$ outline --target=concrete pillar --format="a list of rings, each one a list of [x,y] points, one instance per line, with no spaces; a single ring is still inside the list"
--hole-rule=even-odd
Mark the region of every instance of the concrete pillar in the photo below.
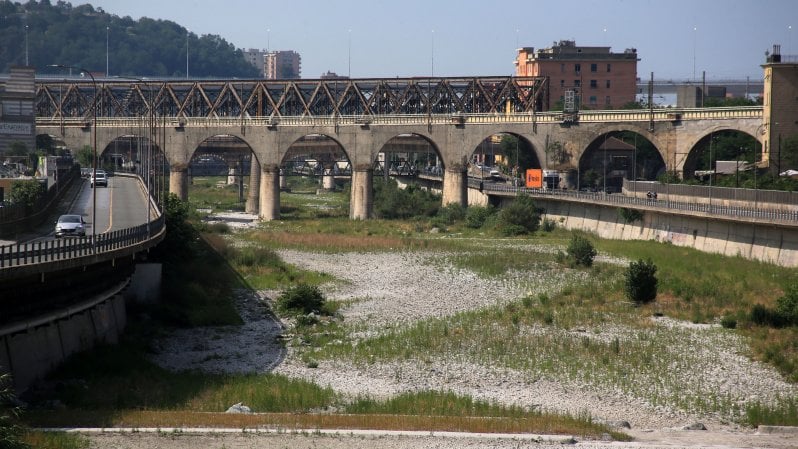
[[[445,206],[449,204],[459,204],[465,208],[467,205],[467,190],[468,186],[467,179],[467,173],[465,167],[459,166],[453,167],[446,167],[443,179],[443,185],[442,204]]]
[[[331,191],[335,190],[335,180],[332,174],[332,170],[325,170],[322,180],[322,188],[326,190]]]
[[[169,192],[174,194],[179,198],[185,202],[188,198],[188,178],[187,174],[188,170],[187,167],[170,167]]]
[[[279,184],[280,190],[285,191],[289,190],[287,179],[288,179],[286,175],[285,174],[281,172],[279,176]]]
[[[260,189],[261,167],[254,154],[251,159],[251,163],[249,187],[245,209],[247,213],[257,214],[259,209],[259,193]]]
[[[371,218],[373,206],[373,169],[369,168],[356,168],[352,174],[352,183],[350,203],[350,219],[357,219],[362,220]]]
[[[279,166],[275,165],[261,165],[260,200],[260,204],[259,217],[263,220],[274,220],[280,218],[280,211]]]

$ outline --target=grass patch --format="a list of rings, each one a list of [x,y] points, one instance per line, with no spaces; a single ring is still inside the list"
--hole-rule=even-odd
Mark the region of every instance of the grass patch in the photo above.
[[[84,436],[75,433],[59,432],[48,432],[32,430],[23,435],[23,441],[32,448],[53,449],[86,449],[90,447],[90,441]]]

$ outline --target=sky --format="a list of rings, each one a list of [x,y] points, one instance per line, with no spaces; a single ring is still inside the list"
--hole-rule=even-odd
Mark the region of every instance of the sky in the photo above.
[[[513,74],[517,47],[548,48],[558,40],[575,40],[578,46],[609,46],[614,53],[635,47],[639,56],[638,76],[646,81],[652,72],[657,80],[700,80],[704,71],[708,80],[761,80],[766,51],[780,43],[782,55],[798,55],[798,0],[783,0],[535,0],[227,0],[71,0],[73,6],[88,3],[108,13],[122,17],[171,20],[199,35],[214,34],[242,49],[294,50],[302,56],[302,78],[317,78],[328,71],[356,78],[410,76],[488,76]]]

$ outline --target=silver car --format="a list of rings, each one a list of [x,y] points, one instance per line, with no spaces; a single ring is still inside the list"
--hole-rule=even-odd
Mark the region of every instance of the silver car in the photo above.
[[[86,235],[85,228],[85,224],[86,224],[81,215],[71,214],[61,215],[58,219],[55,226],[55,237],[57,238],[73,236],[82,237]]]

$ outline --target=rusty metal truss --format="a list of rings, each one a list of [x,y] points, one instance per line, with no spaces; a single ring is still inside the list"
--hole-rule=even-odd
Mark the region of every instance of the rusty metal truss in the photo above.
[[[96,100],[98,117],[115,118],[132,118],[145,116],[152,112],[159,117],[192,118],[249,118],[291,116],[298,117],[392,115],[508,113],[538,112],[548,109],[548,85],[545,77],[476,77],[472,78],[412,78],[378,79],[208,81],[143,81],[97,80],[96,86],[91,82],[83,80],[36,81],[35,115],[40,118],[91,118]]]

